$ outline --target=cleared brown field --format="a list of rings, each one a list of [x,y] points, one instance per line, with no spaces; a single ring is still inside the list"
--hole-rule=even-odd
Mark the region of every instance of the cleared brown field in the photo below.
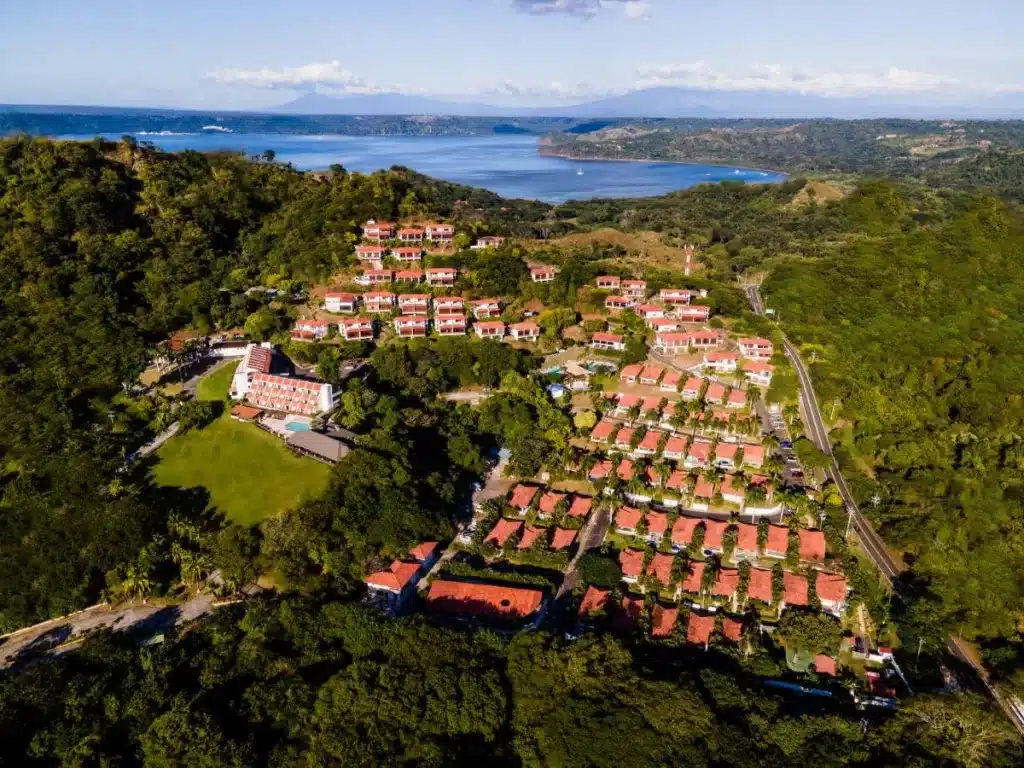
[[[527,248],[549,249],[553,247],[568,251],[578,248],[584,248],[596,245],[618,247],[627,252],[625,256],[610,260],[618,263],[634,265],[647,265],[682,270],[685,264],[685,256],[683,248],[664,244],[662,234],[653,231],[625,232],[610,228],[604,228],[587,232],[574,234],[546,241],[539,241],[523,243]],[[693,266],[695,275],[701,270],[701,265],[697,261]]]

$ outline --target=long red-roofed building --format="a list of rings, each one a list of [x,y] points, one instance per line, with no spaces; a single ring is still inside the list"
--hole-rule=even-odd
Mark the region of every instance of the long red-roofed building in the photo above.
[[[503,621],[520,621],[541,613],[544,602],[543,591],[522,587],[436,579],[431,583],[426,600],[427,606],[431,611],[472,616]]]

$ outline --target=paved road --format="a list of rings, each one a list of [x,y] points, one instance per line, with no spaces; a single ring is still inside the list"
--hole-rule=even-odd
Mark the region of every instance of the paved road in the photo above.
[[[831,465],[826,471],[826,476],[834,481],[843,499],[850,517],[851,527],[856,531],[864,549],[898,598],[899,592],[893,581],[903,570],[889,552],[884,543],[862,514],[847,485],[833,453],[828,433],[823,421],[811,378],[794,345],[783,336],[783,347],[798,376],[800,392],[800,403],[808,436],[830,459]],[[989,682],[987,672],[968,655],[962,642],[953,636],[946,640],[947,648],[951,654],[974,670],[978,682],[1003,710],[1021,734],[1024,734],[1024,720]],[[764,309],[757,286],[748,286],[745,290],[755,314],[763,315]]]
[[[576,554],[566,569],[563,581],[556,595],[556,601],[575,588],[579,580],[577,568],[579,560],[586,551],[600,546],[604,539],[611,517],[610,504],[602,503],[583,527],[579,535],[579,544]]]
[[[116,606],[101,604],[70,615],[18,630],[0,639],[0,668],[43,657],[62,654],[79,647],[89,632],[104,628],[120,631],[138,632],[140,639],[152,637],[174,627],[191,621],[212,611],[215,606],[213,596],[200,594],[183,603],[169,606],[136,604]]]

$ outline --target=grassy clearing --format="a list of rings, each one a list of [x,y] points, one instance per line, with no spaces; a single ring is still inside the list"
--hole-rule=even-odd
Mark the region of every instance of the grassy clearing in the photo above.
[[[205,429],[174,437],[156,453],[159,461],[154,470],[155,479],[164,486],[205,487],[211,495],[211,504],[236,523],[248,526],[294,507],[302,498],[317,495],[326,487],[329,471],[328,466],[292,454],[280,439],[264,432],[254,425],[235,421],[226,413]],[[197,393],[202,400],[225,400],[235,366],[227,365],[199,383]]]

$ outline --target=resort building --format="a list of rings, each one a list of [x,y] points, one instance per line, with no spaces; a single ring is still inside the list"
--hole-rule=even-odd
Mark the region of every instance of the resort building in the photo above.
[[[370,340],[374,338],[374,322],[372,319],[363,317],[342,319],[339,323],[341,335],[348,341]]]
[[[458,270],[454,268],[443,267],[441,268],[428,268],[425,273],[427,284],[433,287],[454,287],[458,274]]]
[[[394,307],[396,298],[394,293],[387,292],[371,292],[362,295],[365,310],[372,313],[390,313]]]
[[[429,323],[428,319],[424,316],[406,316],[395,317],[394,323],[394,327],[399,337],[404,338],[421,338],[426,337]]]
[[[325,295],[325,307],[328,312],[337,313],[354,313],[358,307],[358,298],[357,294],[332,292]]]

